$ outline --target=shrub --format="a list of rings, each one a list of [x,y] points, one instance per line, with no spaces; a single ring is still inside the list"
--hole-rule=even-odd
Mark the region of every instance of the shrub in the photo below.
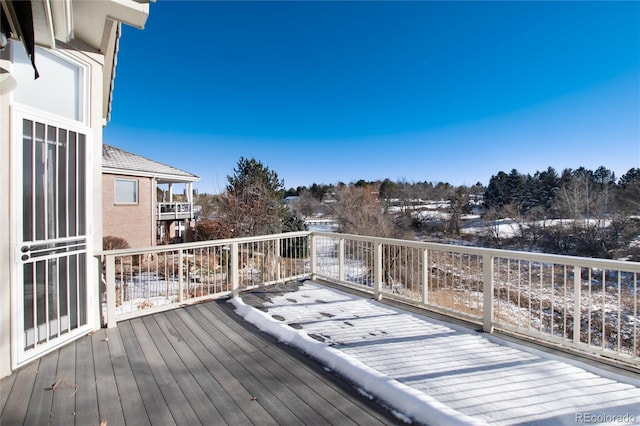
[[[103,239],[103,250],[113,250],[130,248],[129,243],[124,238],[113,236],[104,236]]]

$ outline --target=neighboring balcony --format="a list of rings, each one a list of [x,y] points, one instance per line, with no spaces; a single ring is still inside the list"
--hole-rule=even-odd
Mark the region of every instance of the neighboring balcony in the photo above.
[[[170,220],[185,220],[194,218],[194,213],[193,204],[189,202],[161,202],[157,204],[157,220],[161,221]]]

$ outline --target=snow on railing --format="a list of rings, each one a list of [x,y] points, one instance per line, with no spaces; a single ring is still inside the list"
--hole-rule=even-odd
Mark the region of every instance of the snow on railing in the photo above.
[[[478,324],[486,332],[498,330],[570,349],[584,351],[640,366],[640,313],[638,299],[640,288],[640,263],[531,253],[399,240],[314,231],[154,247],[141,250],[132,249],[103,252],[106,286],[103,303],[108,327],[115,326],[116,321],[207,299],[231,295],[263,285],[297,279],[309,278],[326,281],[368,293],[377,299],[386,298]]]

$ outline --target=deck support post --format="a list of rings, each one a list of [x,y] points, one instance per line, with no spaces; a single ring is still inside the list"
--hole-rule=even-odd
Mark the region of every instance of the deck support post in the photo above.
[[[383,273],[382,262],[382,243],[374,243],[374,265],[373,263],[374,270],[374,296],[375,300],[380,301],[382,298],[382,277]]]
[[[345,253],[344,249],[345,243],[344,237],[339,239],[338,248],[338,258],[339,256],[338,265],[338,279],[341,283],[345,281]]]
[[[275,249],[276,251],[274,255],[275,259],[275,278],[276,282],[280,282],[282,280],[281,269],[281,257],[280,257],[282,250],[282,239],[278,238],[275,243]],[[289,241],[288,244],[290,244]]]
[[[180,249],[179,254],[179,269],[178,267],[179,272],[178,277],[179,275],[179,285],[178,298],[178,302],[182,303],[183,301],[184,293],[183,295],[184,289],[184,278],[185,274],[184,267],[185,269],[184,262],[184,251]],[[189,272],[187,268],[187,270],[187,275]]]
[[[573,282],[574,290],[573,323],[573,342],[576,346],[580,344],[581,326],[581,314],[580,310],[581,296],[581,266],[573,266],[574,276],[574,284]]]
[[[231,275],[231,282],[233,297],[239,297],[239,270],[238,263],[239,259],[238,246],[238,242],[231,243],[230,261],[231,265],[230,271]]]
[[[318,238],[315,234],[311,233],[308,237],[309,241],[310,255],[310,276],[311,280],[315,280],[317,277],[317,246]]]
[[[494,282],[493,280],[494,276],[494,256],[490,254],[483,254],[483,326],[483,330],[488,333],[493,333],[493,304]]]
[[[428,293],[430,282],[429,284],[430,276],[429,253],[429,249],[425,248],[422,251],[422,301],[423,305],[428,303]]]
[[[107,310],[106,315],[106,324],[107,328],[113,328],[117,326],[116,319],[116,296],[115,273],[115,256],[107,255],[103,257],[103,262],[105,262],[105,278]]]

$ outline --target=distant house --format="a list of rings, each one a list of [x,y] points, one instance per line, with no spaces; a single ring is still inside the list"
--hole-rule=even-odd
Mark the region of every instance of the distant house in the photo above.
[[[102,156],[102,179],[103,235],[124,238],[131,247],[145,247],[174,242],[185,242],[193,240],[194,219],[193,192],[193,183],[198,181],[199,177],[184,171],[103,143]],[[181,196],[174,195],[175,185],[183,188]]]
[[[141,29],[146,24],[150,5],[144,0],[73,1],[69,0],[0,0],[0,283],[0,378],[8,375],[13,370],[100,326],[99,280],[101,268],[97,254],[102,248],[101,150],[103,129],[110,117],[117,54],[122,22]]]

